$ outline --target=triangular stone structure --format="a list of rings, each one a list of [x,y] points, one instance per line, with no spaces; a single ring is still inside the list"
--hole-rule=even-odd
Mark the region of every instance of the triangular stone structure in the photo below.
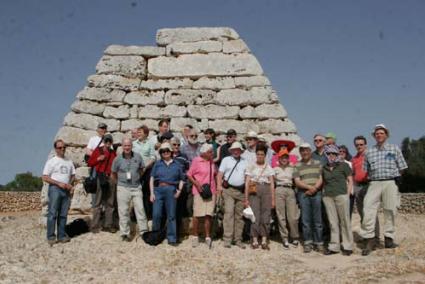
[[[158,30],[156,37],[157,46],[128,46],[112,45],[107,48],[96,67],[96,74],[89,76],[87,86],[77,94],[77,98],[64,120],[63,126],[58,132],[55,138],[62,138],[68,146],[67,154],[74,162],[77,168],[77,178],[81,179],[88,174],[88,168],[83,164],[84,149],[90,137],[96,134],[95,130],[99,122],[105,122],[115,141],[119,141],[132,129],[144,124],[152,130],[157,130],[157,124],[160,118],[170,118],[171,131],[181,131],[184,125],[191,124],[200,131],[210,127],[223,133],[230,128],[234,128],[241,139],[250,130],[263,134],[269,141],[278,137],[287,138],[300,143],[294,123],[288,119],[286,111],[272,87],[261,66],[246,44],[232,28],[222,27],[212,28],[179,28]],[[81,194],[83,190],[81,184],[76,189],[71,208],[84,208],[90,206],[88,198]]]

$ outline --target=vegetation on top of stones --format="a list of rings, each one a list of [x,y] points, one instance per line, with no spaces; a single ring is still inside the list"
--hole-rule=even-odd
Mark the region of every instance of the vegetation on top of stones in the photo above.
[[[14,180],[10,182],[3,186],[0,186],[0,191],[41,191],[43,183],[41,178],[33,175],[31,172],[25,172],[27,173],[22,173],[16,174]]]
[[[425,192],[425,136],[423,136],[417,140],[411,139],[407,137],[403,139],[401,149],[404,156],[408,165],[408,168],[406,172],[403,176],[402,184],[400,188],[400,192]]]

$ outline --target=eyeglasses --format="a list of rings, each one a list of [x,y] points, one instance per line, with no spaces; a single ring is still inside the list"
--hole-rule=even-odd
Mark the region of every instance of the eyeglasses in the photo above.
[[[197,135],[190,135],[189,137],[193,138],[197,138],[199,136]]]
[[[355,147],[364,146],[366,144],[355,144]]]
[[[321,139],[315,139],[314,142],[323,142],[325,140]]]
[[[171,150],[167,149],[163,149],[165,150],[161,150],[159,153],[161,154],[166,153],[171,153]]]
[[[60,150],[64,150],[67,148],[64,146],[62,147],[56,147],[56,149]]]
[[[176,146],[180,146],[180,144],[174,144],[174,143],[171,145]]]

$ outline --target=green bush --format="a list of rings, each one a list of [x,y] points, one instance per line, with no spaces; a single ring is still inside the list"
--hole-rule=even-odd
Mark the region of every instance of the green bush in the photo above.
[[[15,175],[15,179],[0,188],[1,191],[31,191],[29,192],[37,191],[41,191],[43,184],[42,180],[40,177],[34,176],[31,172],[27,172],[25,173],[20,173]]]

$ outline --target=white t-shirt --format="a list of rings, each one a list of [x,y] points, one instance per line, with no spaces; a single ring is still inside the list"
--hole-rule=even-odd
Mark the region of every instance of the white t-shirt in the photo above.
[[[43,170],[43,175],[47,175],[48,176],[52,179],[56,181],[68,184],[70,181],[72,175],[75,175],[75,168],[72,161],[65,158],[65,159],[55,156],[54,157],[50,159],[47,161]]]
[[[237,160],[232,156],[228,156],[223,159],[221,163],[219,168],[219,172],[222,172],[224,175],[224,180],[227,180],[229,184],[236,186],[239,186],[245,183],[245,171],[247,167],[247,163],[246,160],[241,157],[239,162],[235,168],[231,176],[230,175],[230,174],[232,170],[237,162]]]
[[[100,143],[101,139],[102,141],[102,137],[98,136],[94,136],[90,138],[88,143],[87,146],[88,149],[93,151],[94,150],[99,146],[103,146],[103,143]]]
[[[270,176],[274,176],[275,174],[274,170],[266,163],[264,165],[260,166],[258,164],[254,163],[253,164],[249,164],[246,170],[246,175],[251,177],[251,180],[256,182],[265,183],[270,183],[270,179],[269,178]]]

